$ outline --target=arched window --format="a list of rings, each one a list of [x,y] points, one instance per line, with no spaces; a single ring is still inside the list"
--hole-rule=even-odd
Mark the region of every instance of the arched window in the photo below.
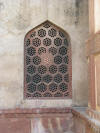
[[[47,99],[49,98],[53,99],[52,98],[58,99],[56,98],[71,98],[72,87],[71,83],[72,79],[71,70],[71,46],[68,34],[60,28],[48,21],[47,21],[36,27],[27,33],[25,37],[24,48],[24,94],[25,98],[29,99],[32,98],[43,98]]]

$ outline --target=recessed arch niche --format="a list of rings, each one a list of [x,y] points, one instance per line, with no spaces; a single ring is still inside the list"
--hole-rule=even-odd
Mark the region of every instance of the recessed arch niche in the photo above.
[[[53,99],[71,98],[72,96],[72,76],[71,57],[71,47],[70,40],[68,35],[65,31],[49,21],[45,21],[45,22],[34,28],[26,34],[24,42],[24,97],[27,99]]]

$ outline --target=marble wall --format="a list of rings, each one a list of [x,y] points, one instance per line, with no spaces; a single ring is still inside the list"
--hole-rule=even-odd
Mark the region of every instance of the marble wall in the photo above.
[[[87,105],[88,97],[88,71],[86,55],[85,42],[87,40],[88,36],[88,1],[86,0],[0,0],[0,107],[1,109],[5,108],[22,108],[45,107],[64,107],[73,105],[78,106],[85,106]],[[72,50],[72,85],[73,99],[71,100],[61,100],[29,100],[23,99],[23,95],[24,87],[23,89],[24,61],[24,55],[23,57],[24,49],[24,38],[27,32],[29,31],[36,26],[47,20],[49,20],[53,23],[64,29],[69,35],[71,40]]]

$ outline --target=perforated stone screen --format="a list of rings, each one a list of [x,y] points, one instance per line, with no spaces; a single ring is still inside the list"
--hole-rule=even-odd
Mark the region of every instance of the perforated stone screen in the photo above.
[[[25,37],[24,50],[24,94],[25,98],[51,98],[71,98],[71,79],[71,48],[68,36],[64,31],[48,21],[47,21],[28,32]]]

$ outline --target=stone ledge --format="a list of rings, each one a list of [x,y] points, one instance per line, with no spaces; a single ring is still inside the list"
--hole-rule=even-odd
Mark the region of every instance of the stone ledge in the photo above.
[[[86,122],[86,126],[87,125],[92,129],[93,129],[94,132],[100,133],[100,121],[99,121],[95,119],[90,117],[87,113],[87,108],[85,107],[80,108],[82,107],[75,107],[73,108],[72,109],[72,113],[75,117],[76,115],[78,119],[79,118],[85,121]]]
[[[18,117],[24,118],[22,117],[26,118],[28,117],[29,118],[36,117],[40,116],[38,117],[42,116],[40,117],[44,116],[42,117],[47,116],[60,116],[64,115],[65,117],[65,114],[73,112],[72,111],[70,107],[66,107],[68,108],[40,108],[26,109],[19,109],[21,108],[15,109],[9,109],[5,110],[7,109],[3,110],[0,110],[0,118],[5,118],[3,117],[8,118],[18,118],[16,117],[20,118]]]
[[[96,120],[100,121],[100,112],[98,112],[92,109],[88,108],[87,110],[87,114],[92,118],[96,119]]]

